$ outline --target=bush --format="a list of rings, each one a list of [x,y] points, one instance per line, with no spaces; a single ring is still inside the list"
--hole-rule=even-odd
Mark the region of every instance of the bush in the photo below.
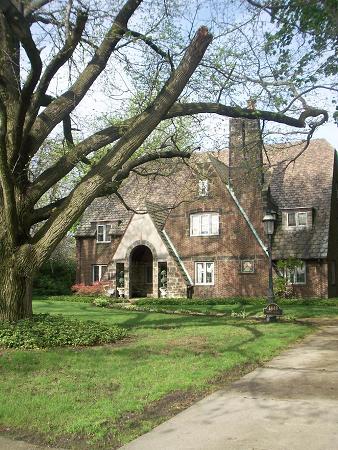
[[[72,292],[76,295],[87,296],[96,296],[103,295],[104,293],[104,284],[101,282],[97,282],[92,285],[76,284],[71,287]]]
[[[67,302],[86,303],[90,303],[92,302],[92,298],[88,296],[72,295],[68,295],[66,296],[36,296],[35,295],[34,300],[43,301],[54,301]]]
[[[92,302],[93,305],[99,307],[107,307],[111,305],[112,303],[109,298],[105,297],[107,298],[101,297],[97,297],[99,298],[95,298]]]
[[[76,264],[72,261],[48,261],[40,268],[35,277],[33,283],[33,295],[66,295],[71,293],[71,287],[75,281],[76,269]]]
[[[72,346],[89,346],[116,342],[126,336],[127,332],[125,329],[116,326],[112,326],[93,321],[81,321],[60,316],[53,316],[46,314],[38,314],[29,319],[25,319],[14,322],[0,322],[0,347],[5,348],[34,349],[53,347]]]

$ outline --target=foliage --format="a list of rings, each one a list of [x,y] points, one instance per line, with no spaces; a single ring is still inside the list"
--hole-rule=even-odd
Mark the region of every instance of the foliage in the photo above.
[[[34,298],[41,301],[60,302],[66,302],[85,303],[91,303],[92,301],[92,297],[88,296],[72,295],[64,295],[60,296],[34,296]]]
[[[281,54],[285,56],[287,52],[293,51],[291,44],[301,34],[310,36],[310,50],[300,63],[307,63],[318,55],[324,55],[331,51],[321,69],[327,75],[335,75],[338,71],[337,56],[338,36],[337,13],[337,4],[336,0],[327,0],[318,2],[317,0],[284,0],[273,0],[268,3],[272,21],[277,23],[279,27],[278,31],[269,35],[269,41],[272,47],[277,47],[284,50]]]
[[[290,257],[290,258],[278,261],[276,265],[277,270],[278,274],[274,281],[274,290],[275,294],[279,297],[286,298],[293,298],[294,292],[293,285],[289,282],[287,274],[303,264],[301,260],[294,258]]]
[[[71,287],[71,291],[76,295],[83,296],[99,296],[99,295],[104,293],[104,288],[105,284],[101,282],[96,282],[91,285],[80,284],[76,284]]]
[[[65,261],[55,261],[49,260],[43,264],[35,276],[33,286],[33,295],[43,296],[44,295],[66,295],[71,293],[71,288],[75,280],[76,272],[76,264],[73,260]]]
[[[52,316],[48,314],[38,314],[29,319],[23,319],[16,322],[0,322],[0,347],[5,348],[35,349],[52,347],[71,346],[87,346],[103,344],[115,342],[126,336],[126,331],[122,328],[108,325],[92,321],[83,322],[74,318],[72,319],[60,316]]]
[[[99,307],[109,307],[112,303],[108,297],[102,298],[104,297],[96,297],[92,302],[93,305]]]

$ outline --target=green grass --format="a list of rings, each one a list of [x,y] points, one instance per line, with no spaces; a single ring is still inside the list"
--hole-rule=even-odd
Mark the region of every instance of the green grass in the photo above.
[[[220,386],[220,379],[237,376],[277,354],[282,350],[311,331],[311,327],[293,323],[282,323],[270,324],[219,318],[132,312],[93,307],[89,304],[46,300],[34,301],[34,313],[62,314],[84,320],[95,320],[114,325],[121,325],[129,330],[130,337],[124,342],[102,347],[73,349],[69,348],[31,351],[11,350],[2,351],[0,371],[0,426],[24,430],[27,437],[30,432],[33,440],[37,437],[63,447],[84,445],[88,448],[115,448],[145,432],[179,410],[184,404]],[[170,409],[170,402],[175,406]]]
[[[179,299],[168,300],[162,299],[152,301],[151,299],[142,299],[135,303],[145,309],[152,309],[156,307],[170,311],[193,311],[207,313],[213,312],[216,313],[224,313],[230,316],[232,312],[238,313],[244,311],[250,316],[262,315],[263,309],[266,305],[266,300],[261,298],[246,299],[240,299],[230,298],[228,304],[226,304],[227,299],[195,300],[197,301],[182,299],[182,303]],[[338,298],[330,299],[285,299],[277,300],[278,304],[283,310],[284,315],[298,319],[302,318],[321,317],[338,317]]]

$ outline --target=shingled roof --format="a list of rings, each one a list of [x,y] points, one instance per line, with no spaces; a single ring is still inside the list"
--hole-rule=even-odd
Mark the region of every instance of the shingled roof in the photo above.
[[[288,148],[276,145],[267,149],[271,165],[270,174],[270,186],[272,199],[278,205],[278,217],[276,233],[274,234],[273,255],[275,259],[291,256],[303,259],[314,258],[322,258],[327,256],[330,218],[331,210],[331,201],[335,151],[326,140],[313,140],[307,149],[293,162],[289,163],[303,148],[304,144],[293,145]],[[301,207],[313,209],[314,219],[312,228],[290,231],[282,228],[282,209],[296,209]]]
[[[272,145],[267,147],[267,157],[265,157],[266,175],[266,182],[270,187],[272,201],[278,206],[278,221],[273,244],[273,257],[277,259],[293,256],[301,259],[316,258],[323,258],[327,256],[334,160],[335,150],[324,140],[313,140],[305,151],[293,162],[289,163],[303,149],[304,143]],[[153,174],[148,177],[133,173],[121,187],[120,192],[126,204],[134,210],[143,211],[149,210],[158,229],[162,229],[170,209],[182,201],[182,192],[189,193],[189,183],[194,183],[194,171],[209,162],[223,181],[227,182],[229,151],[225,150],[220,152],[202,152],[195,155],[190,162],[190,167],[180,160],[164,161],[146,166],[142,169]],[[124,232],[134,212],[126,209],[116,195],[96,199],[84,214],[76,233],[76,237],[94,236],[96,231],[96,221],[105,221],[112,223],[112,232]],[[293,231],[282,229],[282,209],[296,209],[300,207],[308,207],[314,211],[314,220],[312,228]],[[156,211],[153,205],[160,205],[164,209]],[[191,192],[195,193],[196,189],[191,184]],[[161,171],[166,176],[158,175]]]

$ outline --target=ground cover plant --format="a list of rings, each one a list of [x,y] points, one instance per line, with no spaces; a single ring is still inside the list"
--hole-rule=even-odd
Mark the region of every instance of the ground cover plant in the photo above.
[[[2,350],[0,374],[2,381],[0,387],[0,429],[10,429],[16,436],[21,430],[26,439],[48,443],[65,448],[117,448],[122,444],[145,432],[207,393],[253,369],[311,331],[310,326],[294,323],[267,324],[263,322],[226,318],[184,316],[134,312],[95,307],[87,303],[46,300],[34,301],[34,313],[61,314],[84,321],[95,320],[103,324],[118,325],[129,330],[127,339],[115,344],[98,347],[76,349],[70,348],[26,351],[22,350]]]
[[[69,346],[88,346],[111,343],[118,341],[126,336],[126,330],[120,327],[108,325],[103,323],[92,321],[85,322],[61,316],[52,316],[48,314],[37,314],[29,319],[23,319],[16,322],[0,321],[0,348],[11,348],[34,349]]]
[[[242,313],[250,317],[259,316],[263,315],[263,309],[266,305],[266,298],[231,298],[209,299],[169,299],[161,298],[159,299],[140,299],[135,301],[135,305],[141,307],[145,310],[158,308],[162,310],[173,311],[189,311],[213,314],[222,313],[230,316]],[[293,318],[328,317],[338,316],[338,298],[324,299],[303,299],[294,298],[290,299],[275,299],[283,310],[285,317]]]

